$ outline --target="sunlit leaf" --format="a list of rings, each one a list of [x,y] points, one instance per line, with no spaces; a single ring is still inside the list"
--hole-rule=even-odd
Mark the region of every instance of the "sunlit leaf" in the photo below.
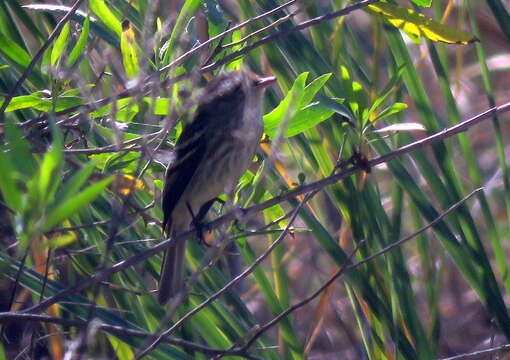
[[[113,335],[107,334],[107,337],[110,342],[111,345],[114,350],[116,357],[120,360],[125,360],[132,359],[135,355],[132,349],[129,345]]]
[[[83,104],[85,102],[80,97],[74,96],[60,96],[55,99],[50,99],[44,92],[36,92],[32,94],[19,96],[12,98],[5,111],[8,112],[25,109],[32,109],[40,111],[60,111]],[[0,102],[2,102],[4,98],[0,96]]]
[[[70,30],[70,26],[67,22],[62,29],[59,35],[55,41],[51,53],[50,62],[53,67],[56,66],[58,61],[61,60],[68,45]]]
[[[328,74],[324,74],[318,77],[311,82],[305,87],[303,95],[300,106],[302,107],[306,106],[311,103],[319,90],[323,88],[326,83],[333,74],[329,73]]]
[[[45,242],[41,244],[50,248],[58,248],[65,247],[71,244],[77,240],[77,234],[73,231],[69,231],[62,234],[59,234],[55,236],[48,238]]]
[[[378,2],[378,3],[369,5],[367,8],[380,15],[392,25],[409,34],[417,36],[422,36],[436,42],[443,42],[451,44],[460,44],[465,45],[478,40],[473,35],[463,31],[454,29],[425,16],[412,10],[389,4]]]
[[[286,116],[289,116],[289,111],[295,111],[295,109],[289,109],[292,101],[296,107],[300,103],[302,98],[308,73],[306,72],[299,75],[294,82],[292,87],[277,107],[263,117],[264,123],[264,130],[270,137],[275,135],[277,130],[282,122]]]
[[[122,175],[117,175],[111,185],[112,191],[118,194],[123,196],[127,196],[131,194],[136,190],[140,190],[144,189],[144,185],[142,181],[134,176],[127,174],[120,174]]]
[[[122,27],[120,22],[115,15],[105,3],[104,0],[89,0],[89,7],[92,12],[97,15],[98,18],[112,31],[120,37],[122,32]]]
[[[61,181],[61,175],[59,171],[61,167],[63,158],[62,148],[59,143],[54,141],[49,151],[45,153],[39,170],[39,174],[37,178],[37,189],[39,196],[46,203],[50,205],[53,201],[54,190],[57,188]]]
[[[122,24],[121,45],[121,50],[124,68],[129,79],[137,76],[139,72],[139,68],[138,59],[136,48],[137,48],[136,43],[135,34],[131,25],[128,20],[124,20]]]
[[[404,103],[394,103],[379,113],[373,121],[374,123],[381,119],[385,118],[398,113],[406,109],[407,109],[408,105]]]
[[[397,124],[393,124],[376,130],[377,133],[382,133],[403,132],[424,132],[427,130],[426,129],[422,124],[418,123],[399,123]]]
[[[303,108],[296,113],[289,121],[289,123],[285,131],[285,137],[289,137],[294,136],[303,132],[315,126],[321,122],[331,117],[334,112],[330,109],[324,106],[318,102],[315,102]]]
[[[9,59],[18,64],[24,67],[28,66],[31,60],[31,57],[24,49],[0,32],[0,52],[6,55]]]

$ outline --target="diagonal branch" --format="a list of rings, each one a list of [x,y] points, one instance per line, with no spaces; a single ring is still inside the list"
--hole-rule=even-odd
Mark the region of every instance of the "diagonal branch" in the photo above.
[[[24,310],[23,313],[37,313],[68,296],[84,289],[95,281],[104,281],[110,276],[142,261],[164,250],[174,242],[189,238],[194,235],[194,231],[189,231],[174,238],[165,240],[157,245],[130,257],[85,279],[45,300],[38,304]],[[274,197],[262,203],[253,205],[247,208],[234,210],[207,224],[208,229],[215,229],[223,224],[235,219],[255,215],[267,208],[304,194],[318,190],[335,183],[357,172],[362,171],[366,167],[353,166],[331,176],[296,188],[282,195]],[[388,161],[417,149],[468,130],[471,127],[485,120],[490,119],[493,115],[510,111],[510,102],[503,105],[494,107],[480,114],[430,136],[401,147],[391,152],[368,161],[368,166],[372,167]]]
[[[19,322],[34,322],[51,323],[69,327],[84,328],[87,324],[86,320],[74,319],[70,319],[45,315],[29,314],[24,314],[17,312],[4,312],[0,314],[0,323]],[[98,330],[104,331],[117,336],[124,336],[135,337],[143,339],[154,339],[158,336],[146,332],[119,326],[102,323],[97,323],[93,326],[96,326]],[[171,338],[167,337],[161,340],[165,343],[182,347],[194,351],[200,352],[209,355],[225,354],[225,350],[212,348],[188,341],[176,338]],[[226,354],[242,356],[244,352],[236,349]]]

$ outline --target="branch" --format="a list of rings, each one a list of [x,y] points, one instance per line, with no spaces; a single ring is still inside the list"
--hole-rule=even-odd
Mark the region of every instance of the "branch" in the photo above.
[[[17,312],[2,312],[0,315],[0,323],[17,322],[38,322],[59,324],[63,326],[83,328],[87,325],[87,321],[76,319],[69,319],[44,315],[30,314],[25,314]],[[154,339],[158,336],[138,330],[130,329],[124,327],[99,323],[97,325],[97,329],[110,333],[117,336],[126,336],[149,339]],[[188,341],[174,338],[170,338],[166,337],[162,342],[169,344],[186,348],[190,350],[199,352],[210,355],[216,355],[225,353],[225,349],[217,349],[205,346]],[[243,352],[239,350],[233,350],[228,352],[229,355],[244,356]]]
[[[462,360],[469,359],[474,357],[478,358],[483,355],[496,354],[494,353],[505,352],[510,351],[510,344],[506,344],[500,346],[483,350],[473,352],[459,355],[451,357],[439,359],[440,360]]]
[[[164,250],[174,242],[189,238],[194,235],[195,231],[188,231],[173,238],[164,240],[157,245],[122,261],[93,275],[62,291],[36,305],[24,310],[23,313],[37,313],[70,295],[85,289],[94,281],[103,281],[114,274],[138,263]],[[270,199],[262,203],[253,205],[245,209],[239,209],[231,211],[215,220],[204,225],[208,229],[213,230],[225,223],[237,218],[241,218],[256,214],[267,208],[304,194],[321,189],[337,182],[355,173],[364,169],[358,166],[353,166],[338,173],[312,183],[300,186],[282,195]],[[370,167],[389,161],[397,157],[432,143],[467,130],[472,126],[484,120],[489,119],[496,114],[510,111],[510,102],[493,108],[451,127],[425,138],[401,147],[394,151],[368,161]]]

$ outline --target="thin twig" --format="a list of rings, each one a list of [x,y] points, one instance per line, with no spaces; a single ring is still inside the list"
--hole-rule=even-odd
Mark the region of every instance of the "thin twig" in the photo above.
[[[280,38],[287,36],[294,32],[306,29],[307,28],[319,24],[337,17],[344,16],[354,11],[365,7],[373,3],[379,2],[381,0],[364,0],[354,4],[353,4],[335,12],[330,13],[302,22],[291,28],[285,29],[265,37],[256,42],[237,51],[225,57],[214,63],[201,68],[198,72],[203,73],[209,72],[218,68],[223,65],[232,61],[256,48]]]
[[[217,40],[221,39],[230,33],[235,31],[252,23],[262,19],[271,15],[288,7],[296,2],[298,0],[291,0],[275,8],[264,13],[249,19],[239,24],[234,26],[211,38],[183,54],[173,61],[164,67],[160,69],[159,74],[168,70],[173,67],[180,64],[189,57],[199,51],[203,50],[207,46],[213,42]]]
[[[89,155],[105,153],[113,153],[130,152],[139,151],[143,148],[139,146],[134,146],[126,148],[120,148],[116,145],[107,145],[109,146],[95,148],[85,149],[66,149],[62,151],[66,154],[73,155],[79,155],[77,154],[85,155]]]
[[[296,10],[276,20],[270,24],[255,31],[247,35],[241,39],[221,46],[221,50],[226,48],[231,47],[242,44],[251,38],[256,36],[272,28],[273,28],[295,16],[299,10]]]
[[[510,344],[506,344],[500,346],[487,349],[473,352],[454,356],[452,357],[437,359],[440,360],[462,360],[469,359],[475,357],[477,358],[484,355],[495,354],[495,353],[504,352],[510,351]]]
[[[161,74],[178,65],[194,54],[202,50],[215,41],[224,37],[230,33],[284,9],[285,8],[295,3],[298,0],[291,0],[269,11],[255,17],[249,19],[211,38],[183,54],[173,61],[148,77],[138,85],[129,89],[123,91],[113,96],[99,100],[91,104],[79,105],[54,113],[57,115],[63,115],[82,109],[87,109],[82,113],[92,111],[97,108],[105,105],[117,99],[120,99],[140,93],[144,92],[145,88],[143,85],[153,81],[158,78]],[[34,123],[34,119],[31,119],[19,124],[23,127],[31,125]],[[80,114],[78,114],[64,121],[66,122],[73,121]],[[48,116],[46,114],[36,120],[38,121],[44,121]],[[184,77],[177,77],[178,81],[184,79]]]

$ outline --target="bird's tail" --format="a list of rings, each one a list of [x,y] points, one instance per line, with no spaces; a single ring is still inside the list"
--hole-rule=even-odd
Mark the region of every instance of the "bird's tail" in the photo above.
[[[170,248],[167,249],[163,260],[160,276],[158,298],[159,304],[164,305],[181,290],[183,286],[183,272],[185,252],[185,240],[181,239],[173,244]],[[177,235],[175,231],[167,232],[173,236]]]

